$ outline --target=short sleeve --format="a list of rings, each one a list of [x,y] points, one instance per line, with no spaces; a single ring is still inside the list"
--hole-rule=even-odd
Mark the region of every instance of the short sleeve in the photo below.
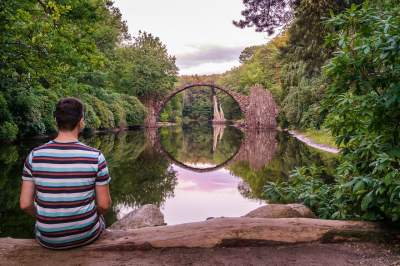
[[[108,169],[106,160],[103,154],[100,151],[98,159],[98,169],[95,183],[97,184],[95,185],[106,185],[110,183],[111,179]]]
[[[26,159],[24,163],[22,175],[22,180],[25,181],[33,181],[32,168],[32,159],[33,155],[31,154],[34,152],[30,152]]]

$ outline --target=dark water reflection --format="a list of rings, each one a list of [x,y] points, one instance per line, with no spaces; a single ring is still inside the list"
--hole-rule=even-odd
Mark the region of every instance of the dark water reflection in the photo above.
[[[159,133],[140,130],[125,132],[117,134],[111,133],[82,137],[81,141],[103,151],[108,161],[112,177],[111,190],[113,201],[113,210],[107,214],[106,221],[110,224],[131,210],[145,204],[151,203],[160,206],[168,224],[203,220],[211,216],[240,216],[263,203],[262,189],[266,182],[289,178],[290,170],[297,166],[314,164],[323,165],[332,170],[336,161],[333,155],[320,152],[306,146],[302,143],[284,133],[273,131],[243,132],[233,127],[213,127],[205,124],[179,127],[167,127],[159,129]],[[47,139],[24,141],[18,144],[0,146],[0,236],[7,236],[27,238],[33,235],[33,219],[21,212],[18,207],[20,184],[20,178],[23,160],[32,148],[48,141]]]

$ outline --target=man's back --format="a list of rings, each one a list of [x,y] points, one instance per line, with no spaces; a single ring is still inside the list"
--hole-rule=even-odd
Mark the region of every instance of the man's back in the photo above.
[[[98,215],[96,205],[95,185],[107,185],[110,180],[105,159],[101,152],[77,141],[64,143],[51,141],[50,142],[34,149],[29,155],[25,163],[23,177],[23,181],[33,181],[36,189],[36,237],[41,244],[49,248],[70,248],[87,244],[95,240],[101,233],[105,226],[102,217]]]

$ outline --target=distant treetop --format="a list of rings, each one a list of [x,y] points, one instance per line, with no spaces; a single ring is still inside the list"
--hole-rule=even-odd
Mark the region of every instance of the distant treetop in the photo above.
[[[238,21],[233,21],[234,25],[241,28],[250,27],[255,27],[257,32],[266,32],[270,35],[272,35],[276,28],[286,25],[293,17],[293,7],[300,5],[301,0],[243,0],[243,4],[245,5],[245,9],[241,13],[244,18]]]

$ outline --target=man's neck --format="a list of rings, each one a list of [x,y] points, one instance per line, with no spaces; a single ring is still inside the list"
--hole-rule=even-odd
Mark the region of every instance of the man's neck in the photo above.
[[[59,131],[57,136],[54,140],[54,141],[59,142],[74,142],[78,141],[79,132],[76,130],[72,130],[74,131]]]

